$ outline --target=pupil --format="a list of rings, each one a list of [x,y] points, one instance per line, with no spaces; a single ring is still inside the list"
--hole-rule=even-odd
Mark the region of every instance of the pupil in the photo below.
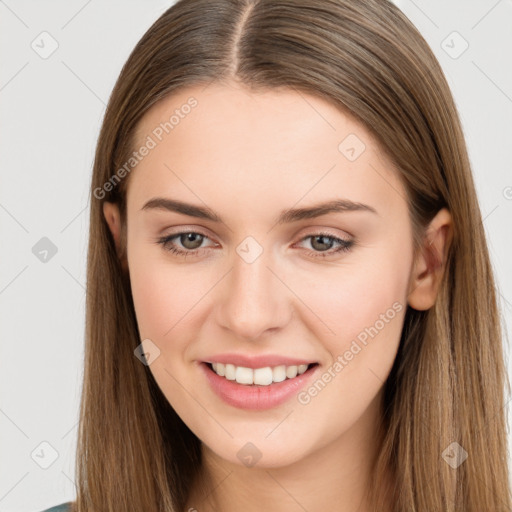
[[[202,235],[201,235],[197,233],[188,233],[184,235],[182,235],[182,239],[181,242],[183,246],[189,249],[195,249],[197,248],[201,245],[202,241]],[[190,242],[191,246],[188,245]]]
[[[321,235],[313,238],[313,242],[312,244],[314,248],[321,250],[325,250],[331,248],[328,246],[332,245],[332,241],[329,242],[330,238],[330,237],[325,236]],[[320,240],[320,247],[315,247],[316,243],[316,240]],[[322,241],[324,240],[328,240],[328,242]]]

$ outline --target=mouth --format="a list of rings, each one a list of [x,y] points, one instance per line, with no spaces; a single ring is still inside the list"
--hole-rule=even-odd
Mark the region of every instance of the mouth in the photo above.
[[[289,401],[315,378],[320,369],[319,363],[315,363],[295,365],[282,365],[253,368],[224,363],[203,361],[199,365],[212,391],[226,403],[231,406],[241,409],[257,411],[267,410],[276,407]]]
[[[225,379],[245,386],[260,387],[267,387],[273,384],[280,383],[286,380],[292,380],[302,375],[316,367],[319,363],[313,363],[297,365],[285,365],[269,366],[258,368],[250,368],[227,363],[213,362],[215,363],[205,362],[210,371]]]

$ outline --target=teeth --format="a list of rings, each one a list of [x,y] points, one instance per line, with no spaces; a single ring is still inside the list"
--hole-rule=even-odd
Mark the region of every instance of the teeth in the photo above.
[[[235,379],[237,383],[242,384],[252,385],[254,382],[254,371],[251,369],[243,367],[236,367],[235,375]]]
[[[291,366],[286,368],[286,377],[289,378],[293,378],[297,375],[298,371],[298,367],[296,366]]]
[[[226,364],[225,367],[225,378],[229,380],[235,380],[235,366],[231,364]]]
[[[225,376],[225,365],[221,363],[215,363],[216,367],[214,367],[215,370],[217,374],[221,376]]]
[[[286,378],[286,366],[282,365],[275,367],[271,370],[272,374],[271,378],[273,382],[281,382],[285,380]]]
[[[265,386],[293,378],[304,373],[309,368],[307,364],[291,366],[280,365],[272,368],[266,367],[254,369],[238,366],[232,364],[216,363],[212,363],[212,367],[216,374],[224,377],[228,380],[235,381],[240,384],[249,385],[255,384]]]

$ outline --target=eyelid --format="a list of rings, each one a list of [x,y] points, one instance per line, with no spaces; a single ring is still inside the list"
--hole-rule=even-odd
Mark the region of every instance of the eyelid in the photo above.
[[[338,239],[347,242],[355,241],[355,237],[351,234],[343,230],[343,234],[338,234],[330,230],[335,228],[327,228],[319,226],[310,226],[294,237],[299,239],[294,244],[301,242],[308,238],[321,235]],[[205,229],[195,226],[186,226],[180,226],[169,232],[158,237],[158,239],[167,238],[189,233],[195,233],[203,236],[211,241],[215,240]]]
[[[335,245],[347,246],[347,248],[355,246],[358,242],[357,237],[347,231],[337,227],[321,225],[308,225],[306,228],[300,229],[294,237],[298,240],[291,246],[293,248],[303,243],[308,243],[311,245],[311,241],[314,237],[323,236],[333,239]],[[336,254],[336,249],[330,249],[326,251],[313,251],[310,249],[304,247],[303,249],[307,252],[313,252],[314,257],[323,257],[327,258],[330,256],[334,257]]]
[[[298,241],[293,244],[293,246],[297,246],[296,245],[316,237],[324,237],[329,238],[333,240],[335,244],[340,244],[340,248],[339,246],[338,249],[330,249],[326,251],[313,251],[309,249],[305,249],[310,253],[313,253],[314,257],[326,257],[333,256],[340,251],[347,250],[354,246],[356,243],[355,237],[349,237],[347,238],[343,236],[335,235],[326,230],[317,230],[319,231],[310,232],[301,237]]]
[[[309,226],[298,232],[301,240],[305,237],[323,234],[330,237],[342,239],[346,241],[353,240],[355,239],[355,236],[348,232],[339,228],[335,228],[322,226]],[[303,234],[301,237],[301,232]]]
[[[168,238],[179,235],[183,234],[194,233],[201,235],[213,241],[215,237],[211,236],[208,231],[202,228],[195,226],[188,226],[179,226],[168,232],[164,230],[165,234],[160,235],[158,238]]]
[[[348,239],[343,236],[336,236],[327,230],[319,228],[315,231],[313,227],[312,230],[307,232],[294,243],[292,247],[305,241],[317,237],[326,237],[331,239],[340,246],[336,249],[329,249],[325,251],[316,251],[304,248],[308,256],[314,259],[328,259],[336,257],[339,254],[350,251],[357,243],[355,237],[349,237]],[[186,259],[188,257],[199,257],[206,250],[212,246],[201,247],[191,250],[175,246],[176,242],[171,243],[171,240],[190,233],[197,234],[213,242],[213,238],[206,234],[200,229],[188,229],[180,226],[179,231],[167,234],[157,238],[156,242],[162,246],[163,250],[178,257]],[[166,244],[171,244],[171,248],[166,248]]]

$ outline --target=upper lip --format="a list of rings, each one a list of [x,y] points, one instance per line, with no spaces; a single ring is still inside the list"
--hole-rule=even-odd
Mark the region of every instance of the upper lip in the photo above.
[[[218,363],[231,364],[238,366],[255,369],[258,368],[281,366],[279,365],[291,366],[305,364],[311,364],[315,362],[310,360],[296,358],[279,355],[271,354],[255,356],[250,356],[242,354],[229,353],[212,356],[204,360],[204,362],[211,363]]]

